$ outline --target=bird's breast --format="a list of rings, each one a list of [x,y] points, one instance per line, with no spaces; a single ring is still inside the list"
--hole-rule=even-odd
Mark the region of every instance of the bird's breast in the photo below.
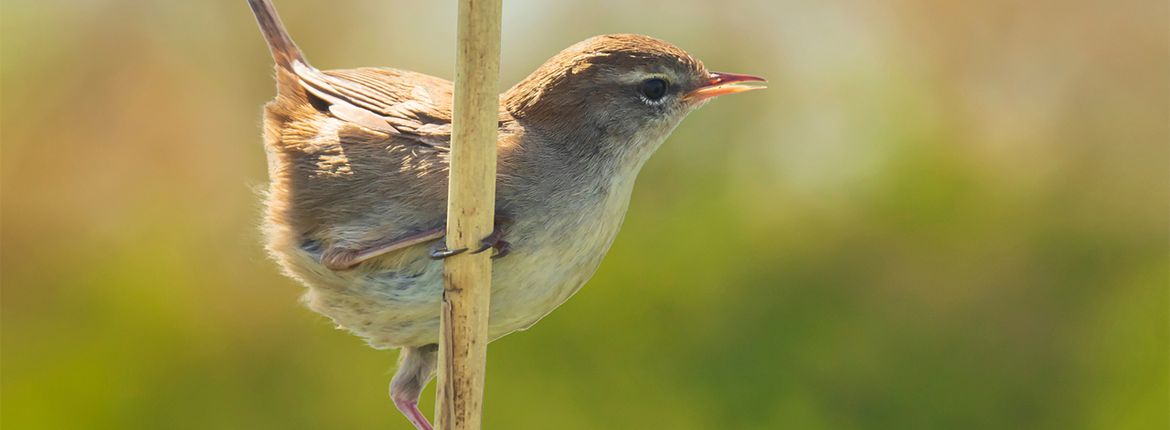
[[[578,291],[597,269],[619,231],[627,209],[633,182],[611,177],[611,182],[598,187],[596,193],[575,200],[573,204],[560,204],[546,212],[537,212],[529,219],[518,219],[513,229],[507,232],[507,240],[514,242],[514,253],[493,263],[492,337],[530,326],[561,304]]]

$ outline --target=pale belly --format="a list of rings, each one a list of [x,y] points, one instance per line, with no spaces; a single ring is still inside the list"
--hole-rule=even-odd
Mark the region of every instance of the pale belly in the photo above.
[[[359,335],[377,349],[430,344],[438,341],[440,304],[442,292],[442,263],[426,257],[430,244],[417,246],[386,257],[381,263],[338,272],[323,268],[313,253],[300,247],[295,238],[281,238],[278,232],[270,237],[269,248],[288,273],[309,286],[304,299],[311,309],[329,317],[340,327]],[[494,261],[490,311],[489,336],[493,339],[530,326],[562,304],[592,276],[619,230],[629,199],[629,187],[620,187],[601,202],[552,221],[530,222],[519,218],[505,239],[513,243],[513,250],[508,256]]]

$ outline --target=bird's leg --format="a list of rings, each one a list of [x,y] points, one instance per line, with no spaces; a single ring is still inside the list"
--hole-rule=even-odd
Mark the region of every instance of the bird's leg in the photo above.
[[[436,368],[438,347],[435,343],[418,347],[403,347],[400,351],[398,368],[390,384],[390,396],[395,405],[418,430],[433,430],[425,415],[418,409],[418,400],[421,392],[433,375]]]
[[[332,270],[344,270],[352,268],[363,262],[380,256],[395,251],[443,237],[445,231],[445,227],[437,227],[407,236],[385,239],[379,242],[369,243],[355,248],[339,247],[331,247],[322,252],[321,261],[324,266]]]
[[[495,251],[491,258],[496,259],[500,258],[508,254],[511,248],[511,244],[503,239],[506,229],[512,222],[512,218],[498,214],[495,219],[493,232],[481,240],[481,246],[470,253],[475,254],[480,253],[493,248]],[[468,251],[468,248],[462,248],[454,250],[447,249],[442,243],[439,247],[432,249],[430,256],[433,259],[442,259]]]

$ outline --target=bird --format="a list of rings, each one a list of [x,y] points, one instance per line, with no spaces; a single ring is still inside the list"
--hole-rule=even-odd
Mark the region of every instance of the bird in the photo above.
[[[448,168],[451,140],[453,85],[447,80],[411,71],[382,67],[323,70],[312,67],[287,32],[270,0],[248,0],[275,63],[276,96],[263,110],[263,134],[270,182],[266,191],[262,229],[266,249],[285,274],[307,287],[302,298],[307,306],[378,349],[400,349],[397,369],[388,389],[393,403],[418,430],[432,429],[418,405],[419,394],[435,373],[443,281],[442,258],[461,252],[493,252],[488,332],[491,340],[528,328],[575,294],[594,273],[620,230],[638,172],[684,117],[717,96],[764,88],[765,79],[751,75],[708,71],[702,62],[672,44],[641,34],[609,34],[592,37],[565,48],[499,97],[495,229],[478,250],[444,250]]]

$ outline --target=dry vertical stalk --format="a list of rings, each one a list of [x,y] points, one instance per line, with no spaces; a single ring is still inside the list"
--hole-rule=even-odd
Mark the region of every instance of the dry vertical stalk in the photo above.
[[[446,245],[448,249],[479,248],[480,240],[492,233],[495,196],[499,62],[501,15],[501,0],[458,0],[458,26],[452,145],[450,163]],[[437,428],[443,430],[480,429],[484,386],[491,275],[490,251],[476,254],[465,253],[445,259],[445,283],[440,328],[441,332],[436,419]]]

